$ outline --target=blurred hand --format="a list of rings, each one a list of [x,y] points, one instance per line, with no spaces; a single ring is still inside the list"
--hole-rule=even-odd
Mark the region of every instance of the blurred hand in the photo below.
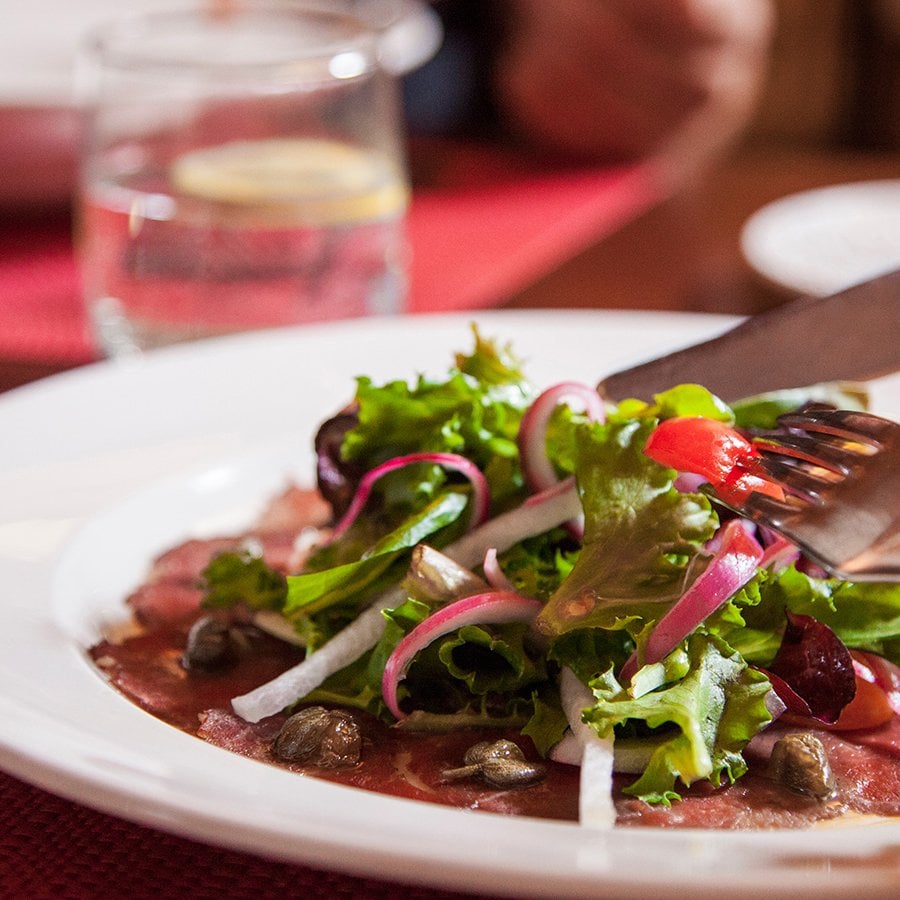
[[[513,0],[509,4],[508,39],[498,55],[495,81],[496,98],[506,126],[525,141],[568,156],[625,160],[655,156],[669,181],[678,183],[704,167],[746,124],[752,112],[766,64],[773,14],[768,0]]]

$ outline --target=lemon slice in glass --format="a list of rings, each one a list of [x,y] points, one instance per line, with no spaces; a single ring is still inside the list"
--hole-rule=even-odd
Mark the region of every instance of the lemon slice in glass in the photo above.
[[[408,192],[405,178],[391,160],[374,152],[336,141],[311,138],[281,138],[247,141],[236,141],[187,153],[171,164],[170,176],[175,190],[183,196],[211,201],[228,207],[228,215],[246,225],[248,216],[268,223],[316,226],[341,225],[397,217],[405,210]]]

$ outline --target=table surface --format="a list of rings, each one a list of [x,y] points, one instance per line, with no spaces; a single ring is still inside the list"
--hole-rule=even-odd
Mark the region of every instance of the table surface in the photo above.
[[[506,308],[579,307],[675,310],[752,314],[786,301],[787,295],[759,279],[741,258],[738,233],[747,217],[764,204],[790,193],[829,184],[900,176],[900,153],[868,154],[768,146],[743,148],[689,187],[640,216],[498,305]],[[246,884],[248,870],[255,872],[255,896],[289,896],[292,889],[313,884],[321,896],[455,896],[285,865],[264,863],[234,852],[214,850],[184,839],[125,824],[0,775],[0,894],[12,896],[88,895],[104,890],[110,879],[128,877],[138,896],[150,895],[155,885],[175,883],[184,870],[208,867],[214,857],[218,871],[207,895],[228,896],[228,885]],[[83,874],[74,890],[55,884],[51,876],[26,873],[42,866],[46,855],[74,841],[67,851],[88,854],[97,873],[93,881]],[[0,392],[63,370],[69,365],[47,360],[0,359]],[[119,870],[139,858],[145,861],[141,872]],[[101,846],[92,841],[97,833],[111,835]]]

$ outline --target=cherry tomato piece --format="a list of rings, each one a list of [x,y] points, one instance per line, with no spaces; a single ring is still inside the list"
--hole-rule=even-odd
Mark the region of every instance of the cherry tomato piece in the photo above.
[[[739,504],[752,492],[760,492],[778,499],[784,499],[783,489],[770,479],[759,464],[760,455],[752,443],[735,429],[721,422],[701,417],[678,417],[662,421],[650,436],[645,447],[645,453],[657,462],[682,472],[692,472],[705,478],[726,503]]]

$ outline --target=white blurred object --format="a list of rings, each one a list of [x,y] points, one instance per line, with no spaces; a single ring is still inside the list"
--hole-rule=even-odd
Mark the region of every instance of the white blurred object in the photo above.
[[[885,272],[900,268],[900,180],[881,180],[838,185],[791,195],[765,206],[748,219],[742,230],[741,249],[748,263],[769,282],[793,293],[825,296]]]
[[[0,155],[0,205],[55,204],[67,199],[74,183],[75,151],[78,140],[78,116],[74,102],[73,79],[76,48],[86,33],[110,18],[150,11],[214,6],[216,0],[65,0],[0,0]],[[381,64],[394,74],[404,74],[423,64],[437,51],[443,36],[439,17],[425,2],[411,0],[304,0],[307,6],[340,7],[375,22],[382,30]]]

